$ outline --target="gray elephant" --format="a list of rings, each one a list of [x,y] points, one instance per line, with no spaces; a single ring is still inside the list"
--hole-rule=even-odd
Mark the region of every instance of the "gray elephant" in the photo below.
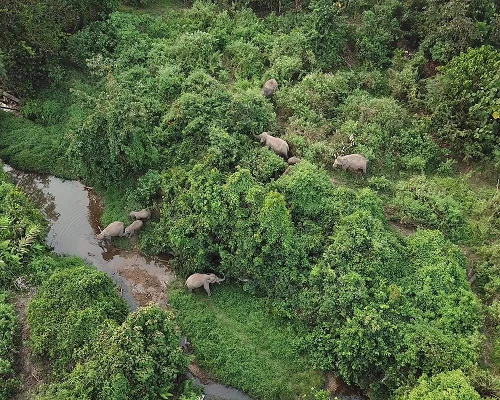
[[[209,284],[212,283],[216,283],[220,284],[220,282],[224,281],[226,277],[222,278],[218,278],[215,274],[204,274],[196,273],[189,276],[186,281],[185,284],[190,291],[199,287],[203,286],[209,297],[211,294]]]
[[[111,223],[103,230],[97,235],[96,236],[98,240],[102,240],[104,239],[108,241],[111,241],[111,237],[123,236],[124,232],[124,226],[123,222],[119,221],[115,221]]]
[[[150,211],[146,209],[143,209],[139,211],[133,211],[130,213],[130,217],[135,220],[138,219],[149,219],[151,215],[151,213]]]
[[[351,155],[339,156],[334,161],[333,167],[340,167],[344,170],[351,170],[355,172],[361,171],[366,175],[367,165],[367,159],[363,155],[359,154],[349,154]]]
[[[272,136],[268,132],[264,132],[259,135],[254,136],[259,139],[261,143],[265,144],[269,148],[275,152],[278,155],[286,159],[287,161],[288,157],[289,147],[288,143],[284,140],[280,138]]]
[[[288,165],[295,165],[301,162],[301,159],[297,157],[293,156],[294,157],[290,157],[287,161]]]
[[[137,220],[133,222],[126,228],[125,229],[123,236],[131,237],[131,236],[135,235],[138,230],[143,226],[143,221],[139,220]]]
[[[271,79],[267,81],[266,81],[262,89],[262,94],[266,97],[270,97],[275,93],[278,88],[278,84],[276,80],[275,79]]]

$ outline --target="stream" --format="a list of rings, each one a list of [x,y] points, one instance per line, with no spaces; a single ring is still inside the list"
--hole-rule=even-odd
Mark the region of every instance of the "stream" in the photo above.
[[[167,285],[175,279],[175,274],[169,267],[168,260],[157,257],[151,258],[142,256],[138,252],[119,249],[105,242],[99,243],[95,235],[103,228],[99,223],[103,210],[103,205],[98,194],[90,188],[77,181],[65,180],[49,175],[18,171],[3,163],[3,170],[8,173],[14,182],[39,208],[50,223],[50,227],[46,241],[56,254],[61,255],[77,256],[85,260],[110,276],[117,286],[131,310],[152,302],[165,308],[167,301]],[[204,399],[243,400],[253,399],[241,391],[199,377],[190,372],[186,377],[194,379],[195,385],[204,388]],[[343,383],[339,378],[327,376],[327,388],[341,400],[361,400],[365,399],[359,392]]]

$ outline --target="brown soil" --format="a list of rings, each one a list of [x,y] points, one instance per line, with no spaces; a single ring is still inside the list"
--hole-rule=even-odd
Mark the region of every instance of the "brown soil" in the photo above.
[[[401,233],[405,236],[409,236],[415,233],[416,229],[413,227],[409,227],[403,224],[393,221],[388,220],[389,225],[397,231]]]
[[[139,267],[134,267],[130,268],[119,268],[118,272],[122,277],[126,278],[130,285],[133,297],[140,307],[152,303],[165,307],[167,302],[166,286],[165,282],[161,282],[157,276],[152,275],[146,270]]]
[[[197,378],[205,385],[212,383],[213,381],[212,377],[205,371],[201,369],[198,365],[193,362],[188,365],[188,369],[191,374],[195,377]]]
[[[16,361],[15,368],[21,379],[21,386],[19,391],[13,398],[13,400],[25,400],[32,399],[38,388],[43,382],[44,374],[40,366],[35,361],[28,344],[28,341],[30,333],[27,321],[27,307],[35,292],[24,292],[19,294],[12,300],[19,319],[21,330],[21,340],[19,344],[19,353]]]
[[[332,372],[325,372],[325,388],[330,394],[334,398],[339,395],[352,396],[356,396],[356,398],[365,399],[366,397],[362,395],[359,388],[346,384],[343,379],[336,375]]]

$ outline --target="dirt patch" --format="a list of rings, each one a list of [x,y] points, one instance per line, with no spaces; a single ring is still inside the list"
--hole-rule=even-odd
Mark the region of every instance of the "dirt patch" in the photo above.
[[[14,307],[18,315],[21,331],[21,336],[19,346],[19,352],[16,359],[15,368],[18,375],[21,379],[21,385],[19,390],[12,400],[25,400],[32,399],[38,388],[43,382],[45,374],[40,365],[34,361],[34,357],[28,344],[30,333],[29,326],[27,320],[27,307],[34,295],[34,291],[19,293],[13,300]]]
[[[325,372],[325,386],[326,390],[330,393],[333,398],[337,398],[337,396],[341,396],[341,398],[361,400],[367,399],[361,392],[359,388],[346,384],[343,379],[331,372]]]
[[[131,289],[132,295],[140,307],[152,303],[159,305],[162,307],[166,307],[167,300],[166,289],[166,282],[161,280],[156,276],[151,274],[146,270],[139,267],[134,267],[130,268],[118,268],[119,275],[126,279]]]
[[[199,379],[201,383],[205,385],[209,384],[213,382],[212,377],[205,371],[201,369],[198,365],[194,363],[189,363],[188,368],[189,372],[195,377]]]
[[[406,226],[403,224],[399,223],[395,221],[391,221],[389,220],[388,222],[390,226],[396,230],[397,231],[401,233],[405,236],[409,236],[415,233],[416,232],[416,228]]]

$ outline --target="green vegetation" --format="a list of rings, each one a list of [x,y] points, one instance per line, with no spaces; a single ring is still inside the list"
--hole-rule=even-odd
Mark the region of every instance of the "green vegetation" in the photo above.
[[[437,399],[448,400],[458,400],[463,399],[474,400],[478,400],[481,398],[479,395],[470,384],[466,376],[459,370],[455,370],[448,372],[444,372],[436,375],[430,379],[425,375],[420,378],[417,386],[404,396],[399,397],[402,400],[433,400]]]
[[[45,251],[45,247],[42,243],[45,232],[46,223],[42,215],[24,195],[11,183],[6,181],[5,172],[0,172],[0,288],[11,288],[15,279],[19,276],[30,274],[25,268],[26,264]]]
[[[8,297],[5,292],[0,292],[0,400],[6,400],[10,399],[12,395],[18,387],[18,381],[15,376],[14,369],[14,361],[16,353],[15,346],[15,339],[18,329],[18,320],[13,306],[8,301]]]
[[[30,334],[31,347],[35,354],[47,357],[53,361],[53,371],[57,374],[63,374],[81,358],[87,356],[87,345],[100,336],[104,331],[112,328],[123,321],[127,313],[126,303],[119,297],[111,280],[103,273],[84,266],[76,268],[68,268],[54,273],[41,287],[39,292],[29,305],[28,320],[31,330]]]
[[[2,84],[27,95],[19,118],[0,114],[0,155],[17,167],[81,179],[99,189],[105,196],[104,224],[126,217],[131,208],[152,207],[153,218],[139,236],[138,247],[147,254],[170,253],[179,275],[212,271],[245,281],[243,292],[233,287],[217,288],[211,298],[173,291],[172,302],[178,310],[178,324],[193,343],[196,359],[218,378],[260,398],[290,398],[298,395],[311,396],[310,385],[319,388],[316,371],[333,371],[349,382],[361,386],[373,400],[499,397],[499,285],[500,202],[496,179],[500,170],[499,113],[499,6],[492,0],[397,0],[333,2],[329,0],[228,1],[196,2],[191,6],[177,2],[130,0],[117,13],[115,2],[10,2],[0,16],[16,28],[0,34]],[[49,357],[54,376],[40,395],[44,398],[150,398],[183,396],[176,380],[188,363],[175,345],[178,335],[172,314],[153,308],[126,315],[109,279],[75,260],[50,257],[42,244],[44,221],[9,183],[0,184],[2,215],[1,284],[8,287],[20,275],[42,287],[30,307],[31,341],[37,354]],[[302,162],[283,174],[287,163],[253,138],[264,130],[285,139]],[[332,169],[338,154],[363,153],[368,160],[368,177]],[[262,84],[273,77],[280,85],[272,99],[261,95]],[[390,226],[419,229],[405,238]],[[146,331],[161,338],[158,348]],[[88,285],[89,293],[75,295]],[[184,397],[195,396],[188,387]]]
[[[311,370],[306,358],[300,357],[297,340],[304,332],[297,332],[297,326],[270,315],[263,300],[253,297],[237,288],[222,285],[214,288],[212,298],[207,297],[204,292],[197,295],[191,295],[182,290],[177,290],[170,293],[172,306],[178,311],[178,322],[195,350],[197,363],[210,371],[218,379],[232,386],[239,387],[250,395],[262,399],[288,399],[308,395],[311,389],[320,387],[322,379],[318,372]]]
[[[105,334],[92,344],[92,351],[88,353],[85,361],[76,365],[72,372],[61,382],[49,385],[38,399],[123,399],[149,400],[172,397],[174,389],[174,381],[186,370],[188,359],[179,346],[180,334],[175,326],[173,314],[156,306],[148,306],[130,314],[122,325]],[[187,385],[184,395],[188,396],[193,393]],[[121,301],[115,293],[115,299]]]

